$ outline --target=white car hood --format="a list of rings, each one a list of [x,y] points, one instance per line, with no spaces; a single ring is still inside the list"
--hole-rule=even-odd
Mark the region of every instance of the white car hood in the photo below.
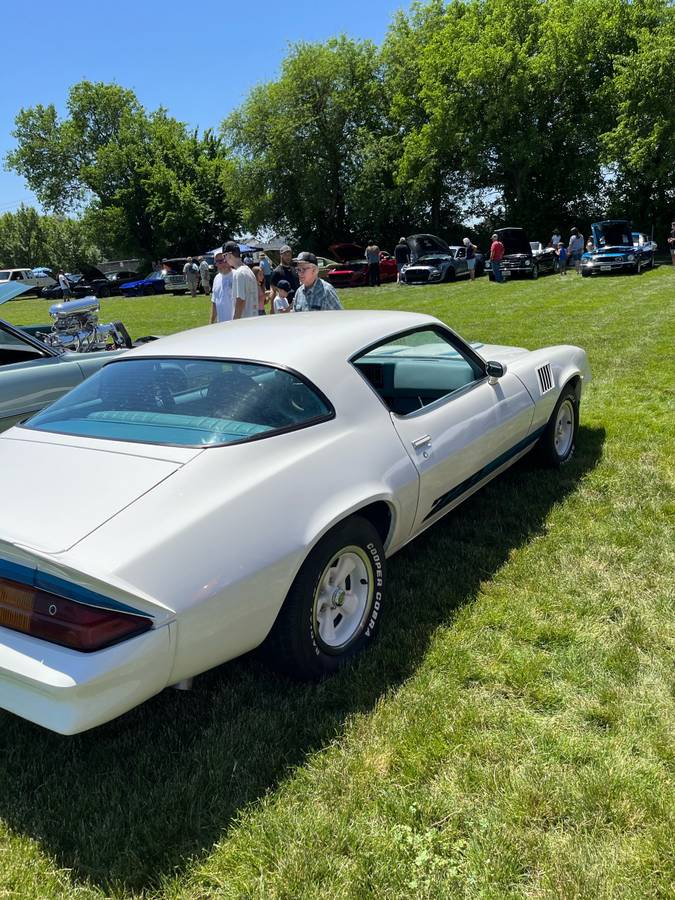
[[[499,345],[478,343],[472,343],[471,345],[480,355],[486,361],[509,362],[527,355],[530,351],[524,348]]]
[[[44,554],[57,554],[66,550],[179,469],[185,460],[149,458],[120,450],[116,452],[73,445],[72,439],[63,443],[12,437],[18,430],[13,429],[0,439],[0,540]]]

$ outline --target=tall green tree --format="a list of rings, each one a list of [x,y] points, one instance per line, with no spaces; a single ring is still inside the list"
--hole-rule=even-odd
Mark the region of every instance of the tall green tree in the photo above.
[[[527,224],[535,233],[594,213],[605,204],[607,164],[600,137],[613,123],[617,104],[613,78],[615,61],[636,51],[638,29],[657,26],[669,4],[655,0],[583,0],[456,0],[442,7],[435,0],[424,7],[415,7],[410,17],[401,16],[387,38],[382,54],[390,66],[386,78],[404,86],[393,94],[392,115],[400,126],[404,148],[398,178],[425,192],[432,205],[432,224],[451,198],[476,198],[474,206],[465,203],[463,213]]]
[[[240,160],[237,175],[238,193],[248,227],[252,230],[268,225],[283,234],[294,234],[303,245],[322,249],[335,240],[378,235],[400,207],[403,197],[393,178],[391,160],[393,141],[387,126],[387,102],[383,87],[379,53],[370,41],[352,41],[344,36],[321,44],[296,44],[283,62],[279,79],[256,87],[242,106],[223,123],[223,135]]]
[[[8,212],[0,216],[0,266],[13,267],[33,267],[38,265],[64,268],[75,272],[85,263],[93,264],[99,261],[102,253],[92,240],[89,230],[82,221],[62,216],[40,215],[34,208],[21,205],[15,213]]]
[[[669,8],[662,26],[655,28],[642,28],[638,34],[636,51],[617,60],[611,85],[617,100],[617,114],[613,127],[602,135],[607,162],[612,168],[612,177],[609,185],[610,211],[616,214],[630,215],[637,226],[646,229],[653,227],[656,235],[664,233],[675,216],[675,91],[673,85],[672,71],[675,58],[675,10]]]
[[[112,254],[136,253],[154,258],[165,254],[203,250],[237,229],[241,217],[229,196],[227,186],[231,166],[221,141],[208,131],[201,137],[161,109],[147,114],[132,91],[114,85],[83,81],[70,89],[67,116],[60,120],[53,106],[37,106],[20,112],[16,119],[17,148],[7,156],[7,165],[24,176],[46,209],[58,212],[69,210],[83,211],[96,240]]]

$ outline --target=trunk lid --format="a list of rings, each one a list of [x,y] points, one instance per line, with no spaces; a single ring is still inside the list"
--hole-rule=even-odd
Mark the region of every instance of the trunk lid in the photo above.
[[[365,259],[365,252],[363,247],[352,243],[337,243],[330,246],[329,249],[334,255],[336,260],[342,263],[358,260]]]
[[[109,450],[111,442],[102,441],[100,447],[83,446],[70,437],[29,432],[14,428],[0,438],[0,540],[47,554],[64,552],[175,472],[199,451],[189,450],[187,454],[163,453],[164,448],[152,448],[157,451],[155,458],[135,451],[134,445],[122,444]]]

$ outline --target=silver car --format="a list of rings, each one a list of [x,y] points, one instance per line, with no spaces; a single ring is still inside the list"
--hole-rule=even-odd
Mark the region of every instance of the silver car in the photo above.
[[[22,327],[13,325],[0,318],[0,432],[53,402],[133,344],[121,323],[98,324],[98,301],[95,296],[53,305],[50,310],[52,325]],[[8,285],[0,287],[0,304],[16,297],[31,288]],[[143,338],[137,343],[143,343],[149,339]]]

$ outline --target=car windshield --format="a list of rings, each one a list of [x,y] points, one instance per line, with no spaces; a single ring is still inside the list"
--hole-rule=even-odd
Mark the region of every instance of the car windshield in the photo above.
[[[144,280],[159,279],[163,278],[162,272],[159,269],[150,273],[143,278],[138,280]]]
[[[24,428],[94,438],[164,445],[201,447],[248,441],[331,418],[334,410],[320,392],[296,374],[270,366],[236,361],[177,358],[142,358],[123,360],[109,364],[55,403],[27,421]]]
[[[0,271],[0,281],[10,280],[11,271],[9,270],[2,270],[4,271]]]

